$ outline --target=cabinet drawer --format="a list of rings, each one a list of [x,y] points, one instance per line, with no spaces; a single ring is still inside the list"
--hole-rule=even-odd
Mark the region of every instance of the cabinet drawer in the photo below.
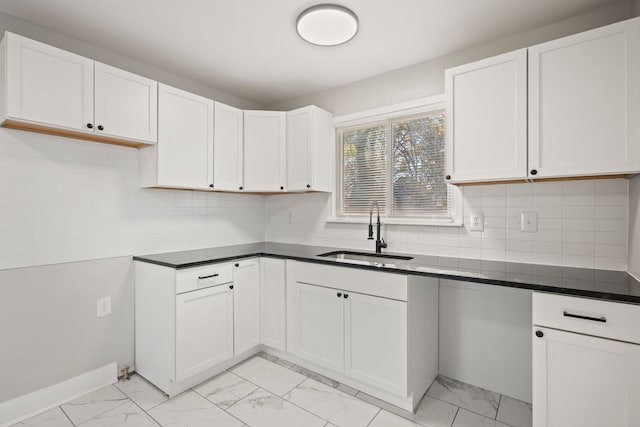
[[[640,306],[631,304],[619,303],[583,298],[533,292],[533,307],[532,316],[534,325],[569,331],[634,343],[640,343],[640,331],[637,327],[640,322]]]
[[[214,264],[201,267],[192,268],[176,271],[176,294],[179,294],[201,288],[209,287],[230,282],[233,280],[232,267],[232,263],[226,263],[222,264]]]

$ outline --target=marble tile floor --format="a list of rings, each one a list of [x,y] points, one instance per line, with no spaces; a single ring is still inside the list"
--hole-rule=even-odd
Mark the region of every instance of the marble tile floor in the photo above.
[[[81,426],[86,427],[112,426],[217,427],[414,427],[531,427],[531,404],[444,377],[437,377],[422,400],[416,413],[412,414],[314,372],[264,353],[260,354],[171,399],[138,375],[133,375],[129,381],[114,384],[67,403],[12,426],[63,427]]]

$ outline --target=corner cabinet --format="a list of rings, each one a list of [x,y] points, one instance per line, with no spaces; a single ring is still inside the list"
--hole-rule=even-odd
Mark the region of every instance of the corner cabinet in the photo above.
[[[215,102],[214,137],[213,170],[213,189],[224,191],[238,191],[243,189],[243,131],[243,110],[217,102]]]
[[[417,277],[314,264],[291,262],[287,269],[287,278],[289,299],[287,311],[290,315],[291,350],[301,360],[307,362],[308,367],[407,410],[413,411],[437,374],[438,336],[438,279]]]
[[[529,48],[529,168],[541,177],[595,175],[632,173],[640,171],[640,81],[640,19],[636,18],[538,45]]]
[[[233,284],[234,298],[233,313],[234,335],[234,354],[240,354],[260,344],[261,343],[260,324],[260,264],[258,259],[250,259],[236,262],[233,269]]]
[[[445,81],[447,120],[446,143],[446,174],[452,183],[474,182],[479,181],[524,179],[527,175],[527,49],[516,51],[446,70]]]
[[[243,190],[251,192],[282,192],[286,190],[286,112],[270,111],[244,110],[244,186]]]
[[[2,91],[5,99],[1,118],[2,126],[121,145],[142,146],[157,143],[157,82],[12,33],[6,32],[0,46]]]
[[[214,105],[214,101],[160,83],[158,90],[159,94],[158,107],[158,144],[139,150],[139,182],[141,187],[168,187],[198,189],[209,189],[213,182]]]
[[[287,112],[287,154],[286,185],[287,191],[320,191],[333,192],[333,171],[335,167],[335,133],[331,114],[315,106],[309,106]]]
[[[640,318],[640,307],[634,305],[539,293],[533,293],[533,427],[563,427],[567,426],[598,427],[605,426],[628,427],[640,425],[640,338],[636,326]]]

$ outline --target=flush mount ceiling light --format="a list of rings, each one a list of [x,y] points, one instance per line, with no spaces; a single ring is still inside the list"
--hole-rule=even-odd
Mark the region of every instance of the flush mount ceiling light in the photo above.
[[[358,18],[352,11],[342,6],[333,4],[320,4],[305,9],[298,17],[296,23],[296,29],[299,36],[306,41],[312,44],[322,46],[333,46],[345,43],[352,39],[356,34],[358,30]]]

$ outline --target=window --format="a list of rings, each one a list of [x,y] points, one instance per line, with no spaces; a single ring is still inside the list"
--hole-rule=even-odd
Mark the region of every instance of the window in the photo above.
[[[432,220],[451,222],[450,203],[450,193],[445,180],[445,113],[440,103],[420,112],[395,116],[374,121],[360,120],[356,125],[338,126],[337,133],[337,173],[336,216],[343,219],[368,216],[372,201],[378,201],[381,213],[389,219],[397,219],[403,222]]]

